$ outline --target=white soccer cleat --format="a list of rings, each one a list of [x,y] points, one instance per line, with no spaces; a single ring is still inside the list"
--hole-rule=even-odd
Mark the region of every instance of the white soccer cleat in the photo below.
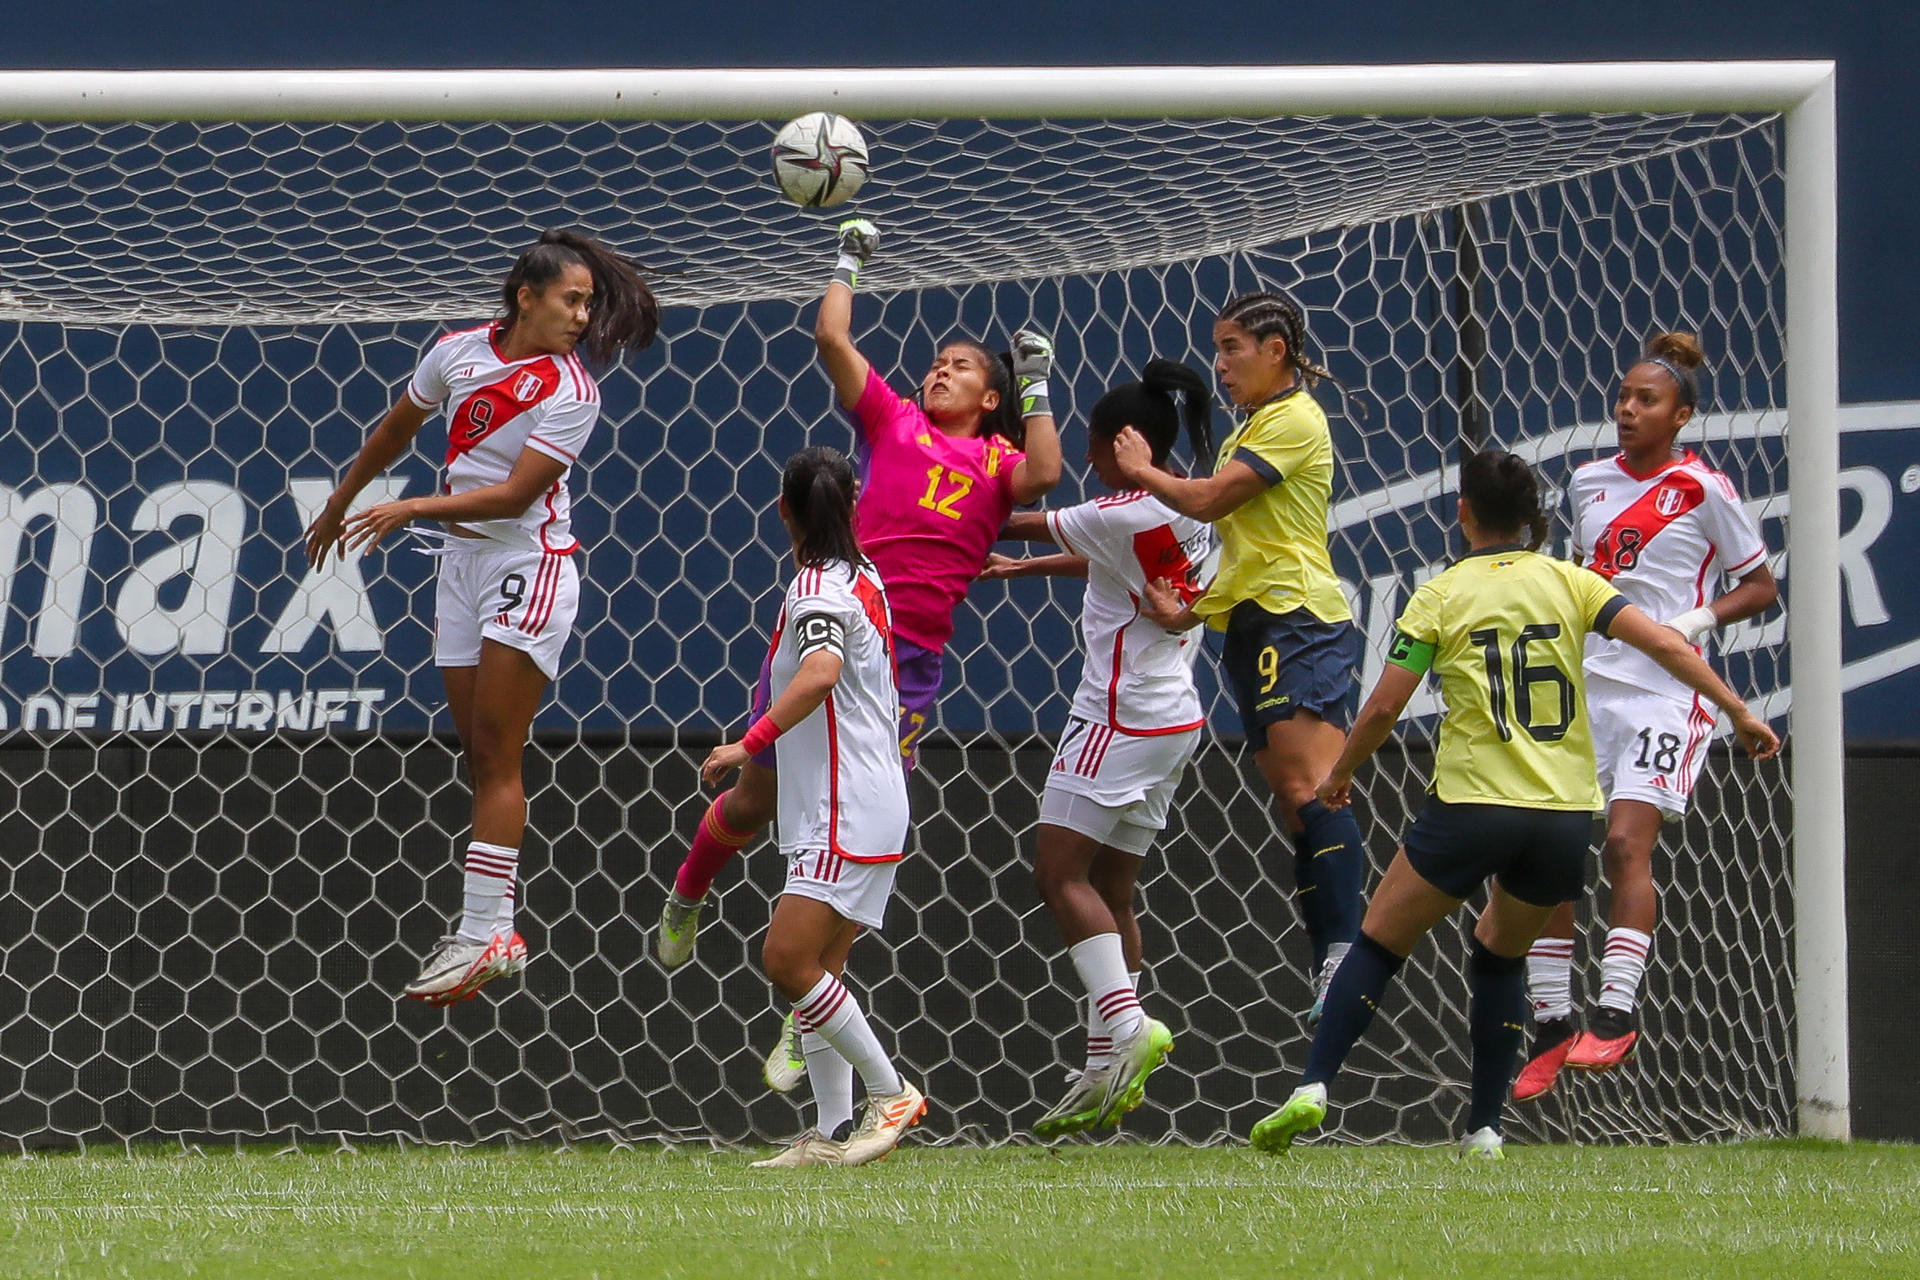
[[[671,889],[661,914],[656,941],[656,955],[664,968],[673,969],[685,964],[692,958],[696,943],[700,915],[708,899],[705,895],[696,900],[687,900]]]
[[[763,1062],[763,1078],[770,1089],[783,1094],[791,1092],[806,1077],[806,1063],[802,1043],[802,1034],[795,1021],[790,1012],[783,1022],[779,1041]]]
[[[456,991],[482,971],[492,941],[478,942],[451,935],[442,938],[424,963],[417,978],[403,989],[408,998],[436,1002],[449,1000]]]
[[[495,936],[485,943],[477,943],[455,936],[444,937],[425,963],[419,976],[404,989],[405,996],[439,1006],[445,1006],[473,997],[487,982],[524,971],[529,955],[523,939],[516,933]]]
[[[751,1168],[772,1169],[817,1166],[840,1166],[843,1162],[844,1150],[842,1144],[834,1142],[813,1129],[802,1134],[787,1147],[772,1157],[752,1162]]]
[[[1486,1160],[1495,1161],[1504,1159],[1504,1139],[1498,1131],[1489,1126],[1477,1130],[1465,1136],[1459,1144],[1458,1157],[1463,1160]]]
[[[897,1146],[907,1129],[920,1120],[927,1110],[927,1102],[920,1090],[903,1079],[901,1091],[891,1095],[870,1097],[859,1125],[843,1146],[842,1164],[856,1166],[883,1158]]]

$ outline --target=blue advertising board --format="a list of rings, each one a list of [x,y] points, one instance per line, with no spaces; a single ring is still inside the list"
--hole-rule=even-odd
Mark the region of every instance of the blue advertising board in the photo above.
[[[27,386],[0,441],[0,729],[92,733],[353,733],[449,727],[431,657],[432,563],[409,538],[316,573],[305,566],[301,533],[433,330],[408,326],[351,338],[352,352],[328,353],[340,330],[153,336],[145,331],[63,333],[51,344],[23,329],[0,348],[0,385]],[[676,393],[675,382],[620,371],[608,387],[609,418],[576,478],[588,584],[572,657],[538,724],[549,731],[711,730],[738,723],[781,582],[780,530],[770,511],[778,459],[805,439],[851,442],[817,374],[782,384],[782,414],[722,415],[699,441],[648,433],[643,403]],[[1844,655],[1851,739],[1910,738],[1920,692],[1920,583],[1905,557],[1920,541],[1920,402],[1850,407],[1842,413]],[[1058,728],[1076,669],[1076,589],[1026,581],[981,586],[960,613],[940,718],[948,730],[1020,733]],[[1368,684],[1404,594],[1447,559],[1452,483],[1431,440],[1414,435],[1396,463],[1373,446],[1348,466],[1333,516],[1336,558],[1369,641]],[[1735,479],[1775,549],[1785,548],[1784,414],[1709,415],[1695,435],[1702,452]],[[1791,707],[1783,615],[1779,611],[1721,634],[1716,648],[1734,680],[1778,717]],[[1591,422],[1515,441],[1557,486],[1574,464],[1610,450],[1611,428]],[[427,492],[435,482],[431,423],[417,449],[363,499]],[[1083,492],[1073,464],[1058,501]],[[1790,606],[1791,566],[1775,557]]]

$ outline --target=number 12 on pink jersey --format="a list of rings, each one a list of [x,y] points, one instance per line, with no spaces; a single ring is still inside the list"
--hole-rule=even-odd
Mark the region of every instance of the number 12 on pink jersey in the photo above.
[[[973,484],[973,478],[962,474],[948,471],[944,466],[937,464],[928,469],[929,482],[926,492],[919,501],[919,505],[956,520],[964,517],[954,506],[969,493]],[[944,494],[939,494],[943,479],[951,486]]]

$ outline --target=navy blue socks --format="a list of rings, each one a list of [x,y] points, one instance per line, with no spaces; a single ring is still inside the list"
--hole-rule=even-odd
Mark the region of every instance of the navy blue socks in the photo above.
[[[1469,1134],[1487,1126],[1499,1131],[1504,1100],[1511,1083],[1515,1059],[1522,1043],[1526,1018],[1525,956],[1509,958],[1495,955],[1474,938],[1471,942],[1468,968],[1470,988],[1471,1099],[1466,1129]]]
[[[1337,1075],[1348,1053],[1367,1028],[1389,983],[1402,967],[1404,960],[1361,932],[1334,973],[1320,1023],[1316,1029],[1302,1083],[1328,1083]]]
[[[1305,829],[1294,838],[1297,904],[1310,941],[1316,975],[1325,960],[1329,946],[1351,942],[1358,936],[1362,910],[1361,896],[1365,856],[1361,832],[1350,807],[1332,811],[1315,798],[1297,810]]]

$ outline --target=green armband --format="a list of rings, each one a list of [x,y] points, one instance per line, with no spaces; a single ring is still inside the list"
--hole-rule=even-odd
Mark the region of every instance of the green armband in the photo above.
[[[1431,668],[1437,649],[1435,644],[1418,640],[1397,629],[1387,655],[1388,662],[1417,674],[1423,674]]]

